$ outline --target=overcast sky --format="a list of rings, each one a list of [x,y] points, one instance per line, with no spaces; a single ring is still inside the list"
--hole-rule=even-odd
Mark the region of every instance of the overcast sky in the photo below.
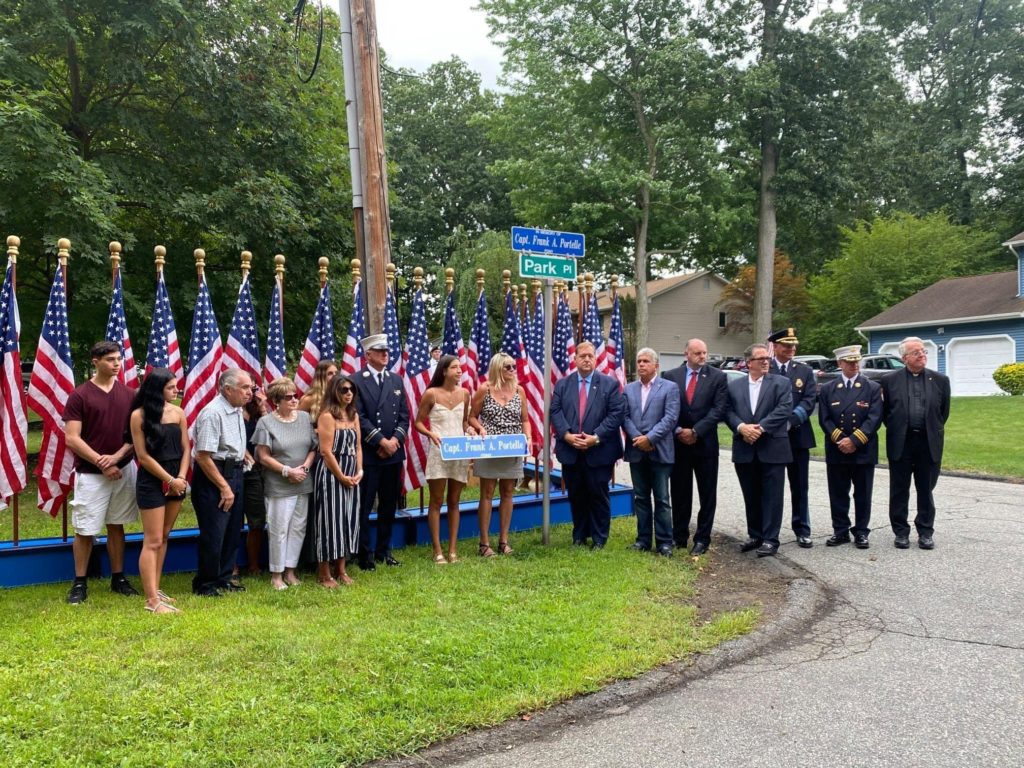
[[[473,9],[477,0],[375,0],[378,25],[379,44],[386,53],[390,65],[422,71],[435,62],[458,56],[481,75],[485,87],[494,88],[501,67],[501,53],[488,39],[484,13]],[[328,0],[337,9],[339,0]]]

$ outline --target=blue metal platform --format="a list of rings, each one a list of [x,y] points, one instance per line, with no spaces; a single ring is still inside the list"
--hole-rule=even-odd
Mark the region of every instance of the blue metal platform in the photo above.
[[[58,538],[24,540],[15,548],[10,541],[0,543],[0,589],[73,580],[74,572],[71,540],[66,542]],[[196,570],[198,528],[173,530],[170,535],[164,573],[187,572]],[[417,509],[396,519],[392,537],[392,547],[396,549],[431,542],[425,514]],[[540,495],[515,496],[511,531],[521,531],[538,528],[542,525],[542,500]],[[460,504],[459,540],[479,537],[476,500]],[[632,490],[629,486],[613,485],[611,489],[611,509],[613,518],[632,514]],[[552,491],[550,506],[550,523],[554,525],[572,522],[567,495],[560,491]],[[142,541],[141,532],[126,535],[126,573],[137,574],[138,557]],[[103,574],[110,573],[105,550],[106,537],[98,537]],[[496,502],[490,528],[495,535],[499,528]],[[239,552],[239,563],[245,564],[244,537]],[[446,510],[442,506],[442,531],[446,532]]]

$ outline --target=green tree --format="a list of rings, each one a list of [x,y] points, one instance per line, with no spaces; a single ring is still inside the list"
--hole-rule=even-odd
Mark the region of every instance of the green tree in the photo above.
[[[807,332],[801,333],[805,348],[824,351],[856,340],[855,327],[882,311],[941,279],[961,275],[975,274],[991,262],[992,254],[999,248],[998,240],[989,233],[973,231],[970,227],[951,223],[943,214],[933,214],[919,218],[903,212],[844,228],[841,256],[825,264],[822,271],[810,279],[811,320]]]
[[[481,0],[493,34],[506,53],[506,80],[512,91],[491,123],[492,135],[509,147],[509,159],[496,163],[496,169],[509,179],[513,204],[525,224],[585,232],[588,239],[587,269],[603,275],[626,271],[637,286],[637,344],[646,343],[648,318],[646,283],[652,269],[650,256],[657,253],[659,268],[685,263],[704,263],[733,249],[723,247],[737,229],[739,207],[732,199],[732,171],[720,161],[718,149],[730,102],[726,97],[729,74],[693,31],[692,5],[681,0],[626,0],[574,2],[567,0]]]

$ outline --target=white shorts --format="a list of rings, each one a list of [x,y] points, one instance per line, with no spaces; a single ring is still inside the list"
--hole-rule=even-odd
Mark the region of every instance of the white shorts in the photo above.
[[[101,534],[104,525],[121,525],[138,520],[138,509],[136,501],[136,465],[134,461],[121,468],[122,477],[118,480],[109,480],[103,474],[76,473],[73,499],[69,502],[72,509],[72,524],[76,534],[84,536],[96,536]]]

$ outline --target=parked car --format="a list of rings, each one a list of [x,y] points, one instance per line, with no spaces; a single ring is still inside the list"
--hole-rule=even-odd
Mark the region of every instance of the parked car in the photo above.
[[[877,379],[892,371],[904,368],[905,366],[902,360],[896,356],[884,354],[864,355],[860,362],[860,371],[866,378]],[[832,380],[841,376],[838,363],[830,360],[828,365],[818,378],[819,383]]]
[[[727,377],[727,382],[731,381],[737,378],[747,378],[747,372],[733,369],[729,369],[724,371]]]
[[[21,360],[21,376],[23,389],[26,393],[28,391],[29,383],[34,362],[29,360]]]
[[[793,360],[807,365],[814,370],[816,376],[819,380],[826,369],[828,369],[835,361],[822,355],[796,355]]]

